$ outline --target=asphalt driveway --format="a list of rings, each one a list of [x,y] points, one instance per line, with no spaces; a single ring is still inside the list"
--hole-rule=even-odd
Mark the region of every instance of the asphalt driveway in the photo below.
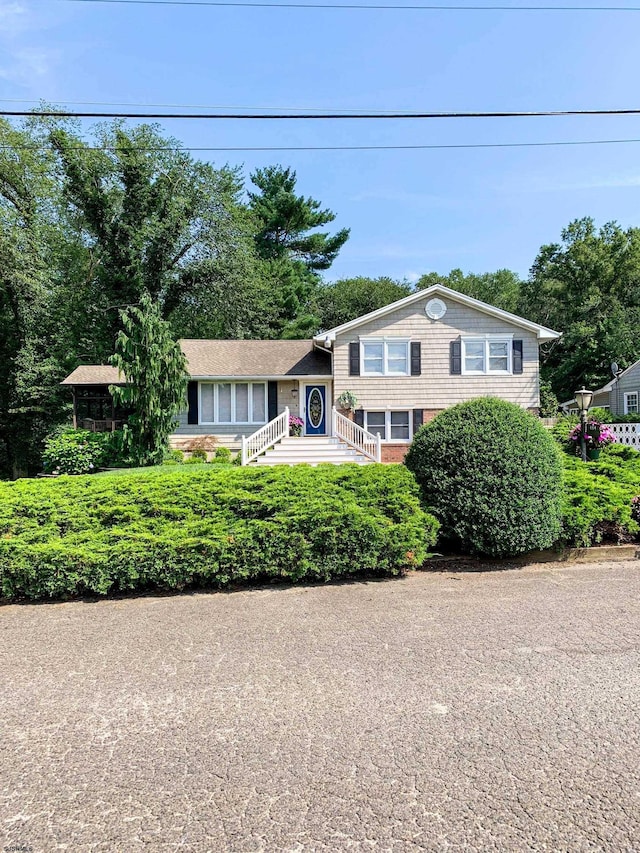
[[[63,604],[11,606],[0,609],[0,850],[47,851],[188,851],[633,850],[640,850],[640,564],[549,566],[486,574],[418,574],[395,581]]]

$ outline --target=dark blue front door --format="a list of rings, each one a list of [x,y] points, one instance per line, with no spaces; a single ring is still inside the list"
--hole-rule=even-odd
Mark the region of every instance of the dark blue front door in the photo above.
[[[307,385],[305,388],[305,435],[326,435],[326,389],[324,385]]]

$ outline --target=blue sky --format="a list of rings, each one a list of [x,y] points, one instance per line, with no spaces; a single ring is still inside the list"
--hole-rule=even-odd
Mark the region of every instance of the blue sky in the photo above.
[[[44,99],[55,102],[90,101],[257,107],[422,111],[572,109],[640,106],[638,53],[640,13],[353,11],[133,6],[68,3],[55,0],[0,0],[0,99]],[[315,197],[339,214],[334,227],[350,226],[353,234],[327,278],[362,275],[415,279],[421,273],[459,268],[480,273],[507,266],[525,276],[541,244],[558,240],[562,227],[574,218],[591,214],[599,224],[614,219],[626,226],[640,224],[640,144],[560,148],[412,151],[236,153],[205,155],[216,163],[241,164],[247,174],[258,166],[279,162],[297,169],[299,190]],[[189,146],[402,145],[640,138],[640,117],[364,122],[165,122],[163,128]]]

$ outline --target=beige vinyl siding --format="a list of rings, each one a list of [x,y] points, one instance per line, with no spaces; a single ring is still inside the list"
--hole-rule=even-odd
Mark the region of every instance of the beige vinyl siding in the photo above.
[[[636,392],[640,394],[640,362],[637,362],[616,384],[615,382],[610,393],[610,406],[613,413],[620,414],[624,414],[624,407],[625,393]]]
[[[249,436],[260,428],[261,424],[188,424],[188,413],[185,409],[179,416],[179,425],[171,437],[171,446],[178,446],[189,437],[204,436],[215,436],[218,445],[236,449],[240,447],[242,435]],[[298,415],[300,394],[295,398],[291,393],[293,389],[298,387],[298,380],[278,381],[278,414],[282,413],[287,405],[292,415]]]
[[[434,322],[425,315],[424,308],[429,296],[389,314],[337,336],[334,347],[334,399],[347,389],[353,391],[358,399],[358,409],[393,409],[414,408],[439,409],[480,396],[497,396],[526,408],[539,406],[539,376],[538,343],[536,334],[456,302],[448,297],[442,298],[448,309],[443,319]],[[451,375],[449,371],[450,342],[464,336],[502,334],[523,340],[523,373],[519,375],[496,374],[475,376]],[[349,376],[349,343],[369,337],[397,337],[421,342],[422,375],[418,376],[369,377]]]

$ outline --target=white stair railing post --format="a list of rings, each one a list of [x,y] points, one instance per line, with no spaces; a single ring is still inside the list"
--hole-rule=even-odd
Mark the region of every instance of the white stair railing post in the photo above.
[[[369,432],[334,409],[332,413],[332,419],[334,427],[334,435],[340,439],[360,453],[372,460],[377,462],[381,462],[381,439],[379,434],[375,435]]]
[[[286,433],[286,437],[290,437],[290,427],[289,423],[290,411],[288,406],[286,406],[284,412],[285,417]]]
[[[242,435],[241,440],[241,465],[244,466],[247,464],[247,439],[245,435]]]
[[[333,406],[331,412],[331,436],[335,436],[336,434],[336,408],[337,407]]]

